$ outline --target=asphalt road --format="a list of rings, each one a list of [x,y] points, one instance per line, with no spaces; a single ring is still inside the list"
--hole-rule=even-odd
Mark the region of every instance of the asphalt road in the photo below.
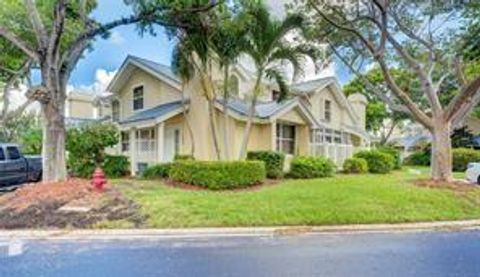
[[[480,231],[465,231],[461,232],[440,232],[375,234],[307,235],[288,237],[218,238],[205,239],[105,241],[0,241],[0,276],[137,276],[383,276],[480,276]]]

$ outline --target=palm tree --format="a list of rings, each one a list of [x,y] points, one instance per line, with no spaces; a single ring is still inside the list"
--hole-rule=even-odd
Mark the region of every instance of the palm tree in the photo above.
[[[209,113],[210,128],[215,151],[218,160],[221,160],[221,153],[218,138],[218,133],[216,123],[215,103],[216,99],[216,92],[213,80],[212,79],[212,60],[213,54],[211,48],[211,32],[208,23],[204,23],[204,18],[199,17],[198,24],[191,28],[187,29],[180,35],[177,49],[182,53],[176,56],[182,57],[183,62],[188,62],[189,65],[197,75],[200,81],[201,88],[204,96],[207,100]]]
[[[285,75],[279,66],[289,62],[293,67],[294,79],[302,72],[303,59],[308,56],[315,61],[317,59],[319,51],[314,46],[305,43],[299,44],[294,46],[286,41],[286,35],[294,30],[301,30],[302,26],[305,22],[303,17],[299,15],[290,15],[282,20],[276,20],[271,18],[269,13],[265,6],[261,4],[252,7],[250,12],[253,17],[249,30],[248,36],[248,44],[246,48],[246,52],[252,59],[254,63],[256,71],[255,75],[256,79],[252,93],[247,122],[244,132],[242,143],[239,155],[239,159],[245,158],[253,120],[255,113],[255,108],[259,97],[263,92],[263,80],[268,79],[273,81],[278,85],[280,93],[279,101],[281,101],[288,95],[288,87]]]
[[[181,44],[177,44],[173,52],[171,66],[173,71],[176,75],[180,77],[182,84],[181,91],[181,95],[182,111],[183,115],[189,135],[191,144],[190,153],[191,156],[194,157],[195,151],[194,135],[190,123],[190,121],[187,115],[186,102],[184,88],[185,90],[185,84],[189,82],[193,78],[194,74],[194,69],[192,65],[184,54]]]
[[[237,63],[238,58],[246,49],[246,35],[247,31],[246,24],[246,14],[241,12],[234,15],[229,9],[224,9],[217,13],[218,19],[213,29],[212,42],[212,49],[215,54],[218,64],[218,65],[223,72],[223,114],[224,118],[223,123],[223,148],[225,160],[228,160],[230,151],[228,138],[229,134],[228,122],[229,118],[228,103],[230,95],[231,84],[230,82],[231,66]]]

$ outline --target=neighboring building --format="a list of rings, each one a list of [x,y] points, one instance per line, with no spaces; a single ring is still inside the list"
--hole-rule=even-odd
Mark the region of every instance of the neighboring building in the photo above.
[[[150,164],[171,161],[176,154],[189,154],[193,142],[195,146],[195,158],[199,160],[212,160],[216,157],[211,136],[207,101],[202,95],[199,80],[195,78],[184,87],[168,66],[129,55],[124,62],[107,89],[111,94],[111,119],[117,122],[121,131],[121,142],[117,150],[117,154],[124,154],[130,158],[133,175]],[[365,97],[359,94],[352,95],[347,99],[341,90],[336,79],[329,77],[291,85],[294,96],[280,103],[274,101],[278,94],[275,86],[268,83],[264,84],[265,92],[257,106],[251,135],[248,145],[248,150],[276,150],[291,155],[323,155],[331,158],[339,165],[357,149],[369,145],[369,137],[365,130],[365,108],[367,103]],[[229,158],[238,158],[250,103],[244,100],[254,85],[253,73],[238,65],[232,72],[232,98],[229,102],[229,118],[227,124],[229,131]],[[222,98],[216,102],[216,113],[219,142],[223,153],[223,129]],[[183,87],[188,120],[194,135],[194,142],[190,141],[183,112],[182,96]],[[222,73],[214,73],[214,81],[220,85]]]
[[[65,113],[66,123],[69,125],[76,125],[87,122],[91,122],[105,118],[109,118],[111,113],[110,101],[108,97],[101,97],[91,94],[84,92],[72,91],[68,93],[66,102]]]

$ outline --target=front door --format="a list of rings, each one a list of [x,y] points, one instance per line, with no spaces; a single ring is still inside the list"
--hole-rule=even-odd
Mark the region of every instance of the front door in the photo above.
[[[176,154],[180,153],[181,139],[181,129],[180,125],[176,125],[172,126],[167,126],[165,129],[164,151],[164,161],[167,162],[173,161]]]

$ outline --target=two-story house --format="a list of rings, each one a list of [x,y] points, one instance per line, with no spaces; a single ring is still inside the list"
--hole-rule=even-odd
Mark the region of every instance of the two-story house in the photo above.
[[[194,155],[197,160],[212,160],[216,157],[211,136],[207,101],[203,95],[199,84],[199,80],[195,78],[187,84],[182,84],[169,67],[152,61],[128,55],[107,89],[112,94],[111,113],[113,121],[118,123],[121,133],[121,141],[116,152],[130,157],[132,173],[137,173],[150,164],[171,161],[176,154],[188,154],[193,143],[195,151]],[[248,144],[248,150],[270,150],[281,151],[288,155],[320,155],[329,157],[339,165],[357,149],[369,145],[369,137],[365,130],[365,115],[366,99],[360,93],[345,97],[336,79],[329,77],[290,85],[292,96],[281,102],[275,101],[278,94],[275,86],[265,82],[264,87],[265,93],[257,105],[252,131]],[[240,65],[232,70],[231,98],[228,102],[228,120],[225,126],[222,106],[223,100],[219,97],[216,103],[216,117],[221,151],[224,152],[223,137],[224,126],[228,127],[228,155],[231,159],[238,158],[248,115],[249,104],[248,99],[255,81],[251,72]],[[188,134],[187,120],[193,132],[193,142]],[[214,75],[214,81],[220,83],[222,74]],[[186,108],[186,119],[183,115]]]

